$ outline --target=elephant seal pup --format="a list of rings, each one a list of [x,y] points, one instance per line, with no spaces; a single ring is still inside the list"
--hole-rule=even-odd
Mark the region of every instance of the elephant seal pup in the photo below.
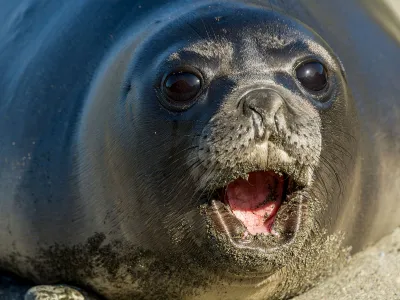
[[[244,3],[226,2],[198,5],[178,1],[170,6],[143,12],[125,1],[101,5],[89,0],[86,4],[70,3],[60,6],[25,2],[10,14],[2,41],[1,111],[5,117],[0,120],[1,152],[0,268],[39,284],[68,284],[86,289],[108,299],[261,299],[288,298],[308,288],[321,276],[328,274],[346,258],[345,246],[353,246],[356,251],[369,242],[370,231],[380,230],[375,211],[382,206],[373,200],[383,181],[373,179],[381,164],[360,159],[375,149],[371,140],[363,139],[357,106],[353,98],[340,61],[325,41],[312,29],[279,9]],[[37,25],[36,16],[49,15],[48,25]],[[399,221],[394,221],[384,229],[391,229]]]

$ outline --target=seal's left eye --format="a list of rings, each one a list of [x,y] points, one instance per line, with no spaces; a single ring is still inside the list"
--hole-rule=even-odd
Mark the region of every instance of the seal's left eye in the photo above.
[[[327,83],[327,73],[325,67],[319,62],[316,61],[304,63],[296,68],[296,74],[297,78],[303,86],[307,89],[314,91],[321,91],[326,87]]]
[[[178,102],[186,102],[191,100],[197,95],[200,90],[201,86],[201,82],[200,78],[196,75],[192,73],[188,72],[173,72],[168,75],[165,80],[163,86],[164,93],[167,95],[170,100]]]

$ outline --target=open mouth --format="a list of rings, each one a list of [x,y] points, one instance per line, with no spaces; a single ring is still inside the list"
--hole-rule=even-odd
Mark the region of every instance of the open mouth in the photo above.
[[[286,233],[295,231],[295,225],[299,223],[299,205],[301,201],[295,201],[300,199],[302,188],[292,177],[286,174],[282,174],[272,171],[255,171],[247,174],[248,179],[238,178],[224,186],[216,190],[209,201],[210,210],[214,212],[210,215],[215,223],[219,224],[220,231],[224,231],[229,233],[235,232],[235,238],[247,239],[257,235],[266,235],[279,236]],[[280,230],[275,230],[277,223]]]

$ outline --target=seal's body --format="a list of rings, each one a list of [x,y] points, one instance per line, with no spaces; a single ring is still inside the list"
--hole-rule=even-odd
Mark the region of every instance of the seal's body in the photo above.
[[[302,3],[289,7],[280,1],[276,3],[226,1],[195,4],[191,1],[179,1],[163,6],[155,1],[132,5],[132,1],[93,1],[60,3],[28,1],[1,3],[1,17],[5,24],[0,30],[0,114],[0,268],[41,284],[65,283],[88,287],[107,298],[258,299],[289,297],[306,289],[320,276],[330,272],[343,259],[341,247],[351,246],[355,252],[400,225],[399,192],[400,115],[397,98],[400,93],[396,65],[400,65],[399,41],[389,35],[356,2],[346,2],[345,9],[328,1],[310,6]],[[364,38],[358,28],[365,28],[370,38]]]

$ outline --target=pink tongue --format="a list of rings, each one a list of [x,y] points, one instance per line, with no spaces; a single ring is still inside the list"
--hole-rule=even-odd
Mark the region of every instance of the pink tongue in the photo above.
[[[226,200],[235,216],[245,225],[250,234],[262,233],[267,234],[271,233],[273,222],[282,200],[284,185],[284,178],[271,171],[265,172],[260,171],[251,173],[247,181],[241,178],[234,181],[227,186],[226,195]]]

